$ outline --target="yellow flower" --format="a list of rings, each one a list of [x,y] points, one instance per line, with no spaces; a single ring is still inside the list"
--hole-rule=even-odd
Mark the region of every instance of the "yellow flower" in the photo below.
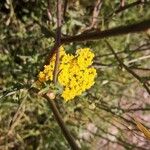
[[[76,53],[77,53],[78,59],[77,57],[77,62],[79,66],[85,68],[91,65],[92,63],[92,61],[94,57],[94,55],[89,48],[85,48],[83,49],[78,49]]]
[[[44,82],[45,80],[45,74],[42,72],[40,72],[38,76],[40,82]]]
[[[94,80],[97,74],[96,73],[96,69],[93,67],[89,67],[91,66],[93,61],[94,55],[89,48],[79,49],[77,51],[75,56],[74,56],[70,54],[66,54],[64,49],[61,45],[60,50],[60,60],[59,69],[58,80],[59,84],[63,86],[63,91],[61,96],[67,101],[72,99],[77,96],[81,95],[84,91],[88,89],[94,84]],[[49,65],[44,66],[44,70],[43,71],[39,73],[38,77],[40,82],[44,82],[49,80],[52,81],[53,77],[54,66],[55,64],[56,55],[54,55]]]

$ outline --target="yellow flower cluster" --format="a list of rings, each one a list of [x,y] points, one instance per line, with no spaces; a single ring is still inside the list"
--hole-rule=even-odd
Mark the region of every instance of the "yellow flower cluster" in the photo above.
[[[58,80],[59,84],[63,86],[63,91],[61,96],[67,101],[72,99],[76,96],[77,96],[81,95],[84,91],[90,88],[94,83],[94,79],[96,75],[96,69],[93,67],[91,67],[93,61],[94,55],[89,48],[78,49],[75,56],[70,54],[66,54],[64,49],[61,45],[60,50],[60,60],[59,69]],[[55,62],[56,56],[54,56],[51,61],[49,65],[45,65],[44,68],[44,70],[39,73],[38,77],[40,82],[44,82],[49,80],[52,81],[53,77],[53,73]]]

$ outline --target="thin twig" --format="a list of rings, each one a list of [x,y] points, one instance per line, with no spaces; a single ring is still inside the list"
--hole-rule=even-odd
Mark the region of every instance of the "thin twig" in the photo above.
[[[111,133],[112,132],[108,132],[104,130],[101,126],[97,126],[99,127],[97,128],[105,134],[115,137],[118,142],[118,144],[119,144],[127,148],[136,148],[142,150],[148,150],[144,148],[135,144],[131,144],[131,143],[125,140],[121,137]],[[99,135],[101,134],[95,133],[95,135]],[[111,140],[111,138],[108,138],[107,136],[107,138]]]
[[[27,96],[27,93],[23,98],[20,105],[18,107],[14,115],[9,124],[9,129],[7,135],[11,134],[16,126],[18,125],[18,123],[22,117],[24,113],[25,109],[25,104]]]
[[[143,60],[148,59],[150,58],[150,55],[146,55],[148,56],[143,56],[135,59],[129,60],[131,61],[126,62],[126,64],[130,64],[136,62]]]
[[[93,12],[91,23],[91,25],[84,30],[84,32],[88,31],[94,29],[92,28],[96,29],[98,25],[98,17],[102,4],[102,0],[97,0],[95,4],[95,6]]]
[[[23,116],[25,111],[25,106],[24,105],[22,106],[21,110],[19,110],[19,112],[17,111],[13,119],[15,119],[15,120],[13,120],[13,122],[11,122],[10,126],[9,126],[8,132],[7,132],[7,136],[9,136],[12,135],[14,132],[15,127],[19,124],[19,122],[21,121],[21,119]],[[17,116],[16,115],[17,115]],[[16,118],[15,118],[16,117]]]
[[[140,4],[147,3],[142,1],[142,0],[138,0],[134,2],[127,5],[124,5],[124,7],[120,7],[120,8],[114,11],[114,14],[116,14],[121,12],[132,7],[136,6]]]
[[[146,1],[143,2],[142,0],[138,0],[134,2],[124,6],[125,7],[119,7],[119,8],[115,10],[105,18],[105,22],[106,22],[115,15],[128,9],[136,6],[140,4],[143,4],[144,3],[145,5]]]
[[[61,12],[62,14],[62,0],[57,0],[57,29],[56,33],[57,31],[56,36],[56,43],[58,46],[58,48],[61,43],[61,28],[62,16]],[[53,77],[53,81],[55,85],[57,81],[58,68],[59,64],[59,47],[56,51],[56,58],[54,70]]]
[[[19,116],[21,116],[19,115],[23,112],[21,112],[24,106],[26,99],[27,96],[25,96],[25,99],[24,97],[21,103],[17,109],[17,112],[16,110],[15,114],[9,124],[10,129],[11,127],[16,121],[18,117]]]
[[[148,42],[148,44],[144,44],[134,49],[129,49],[130,56],[131,55],[134,53],[140,52],[143,51],[148,51],[150,48],[149,46],[148,48],[149,44]],[[111,53],[105,53],[107,54],[103,54],[95,57],[95,58],[99,58],[111,56],[114,54]],[[125,50],[123,50],[115,53],[118,55],[119,54],[125,53]],[[146,48],[146,46],[147,46],[147,47]]]
[[[144,81],[133,71],[121,61],[121,60],[117,55],[113,49],[112,47],[106,39],[105,41],[106,43],[109,48],[114,55],[114,56],[118,62],[120,66],[121,66],[128,72],[134,76],[142,85],[146,90],[150,96],[150,90],[148,86],[145,82],[146,81]]]

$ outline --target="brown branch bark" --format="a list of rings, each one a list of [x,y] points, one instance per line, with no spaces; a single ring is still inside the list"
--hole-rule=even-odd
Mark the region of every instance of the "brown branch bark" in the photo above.
[[[56,120],[62,131],[64,136],[68,142],[70,146],[72,149],[73,150],[79,150],[79,148],[74,139],[67,128],[58,110],[54,101],[55,100],[51,100],[46,94],[42,96],[48,101],[46,102],[48,102],[51,109],[54,115]]]
[[[50,109],[51,109],[58,124],[62,131],[64,136],[68,142],[72,150],[78,150],[80,149],[76,143],[74,139],[67,128],[62,118],[60,113],[57,108],[55,102],[55,100],[51,100],[48,95],[49,94],[45,94],[41,95],[41,96],[46,99],[49,105]],[[32,87],[29,89],[29,91],[32,95],[32,91],[33,92],[37,94],[41,91],[40,90],[36,88]]]
[[[145,20],[141,22],[129,25],[116,27],[114,28],[102,31],[96,31],[92,32],[84,33],[77,35],[64,38],[61,39],[62,43],[79,42],[87,41],[96,40],[108,37],[116,36],[120,35],[124,35],[126,34],[140,32],[148,30],[150,27],[150,19],[146,20]]]

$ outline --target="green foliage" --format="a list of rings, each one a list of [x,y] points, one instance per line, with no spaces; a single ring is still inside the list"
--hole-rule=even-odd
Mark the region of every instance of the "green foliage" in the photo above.
[[[70,148],[62,133],[46,101],[38,95],[31,93],[27,90],[36,80],[38,74],[50,52],[54,42],[53,36],[56,29],[56,7],[55,1],[51,1],[50,5],[52,14],[52,20],[50,23],[47,16],[47,1],[43,0],[7,0],[0,3],[0,88],[0,149],[17,149],[21,150],[25,149],[32,150],[36,149],[39,150],[64,150]],[[122,117],[127,114],[125,107],[122,103],[122,98],[124,102],[131,106],[139,100],[144,101],[144,94],[147,94],[140,83],[130,74],[120,66],[107,46],[104,40],[76,43],[65,45],[68,52],[75,53],[75,49],[79,48],[90,47],[94,52],[96,56],[93,64],[97,69],[98,74],[95,85],[89,90],[79,97],[76,97],[74,101],[64,103],[61,99],[57,101],[59,109],[66,124],[71,132],[83,149],[98,149],[98,143],[101,139],[110,138],[109,128],[113,126],[113,118],[117,116]],[[150,55],[149,50],[150,43],[147,31],[142,33],[130,34],[122,36],[114,37],[108,39],[116,53],[129,68],[135,71],[144,81],[149,82],[150,72],[149,68],[150,60],[146,57]],[[115,15],[110,16],[120,5],[118,0],[113,2],[106,0],[103,4],[98,17],[99,21],[98,28],[102,30],[117,26],[130,24],[150,18],[149,3],[144,4],[132,7]],[[68,3],[68,8],[62,29],[63,35],[73,35],[81,33],[86,27],[90,26],[94,1],[81,1],[76,0]],[[132,149],[138,145],[131,140],[130,142],[124,133],[119,130],[115,142],[120,144],[125,149]],[[87,125],[92,122],[97,128],[97,133],[92,137],[87,140],[78,136],[87,130]],[[141,108],[149,108],[149,103],[145,102]],[[141,115],[146,115],[144,109]],[[146,68],[146,70],[137,68]],[[131,0],[126,3],[131,3]]]

